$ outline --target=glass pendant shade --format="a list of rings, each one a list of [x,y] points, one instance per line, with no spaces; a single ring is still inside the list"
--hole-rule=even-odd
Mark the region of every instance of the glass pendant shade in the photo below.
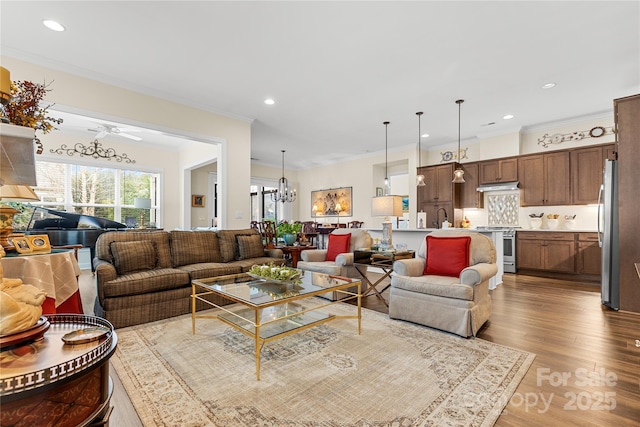
[[[425,180],[425,176],[422,174],[418,174],[416,177],[416,185],[419,186],[424,186],[426,185]]]

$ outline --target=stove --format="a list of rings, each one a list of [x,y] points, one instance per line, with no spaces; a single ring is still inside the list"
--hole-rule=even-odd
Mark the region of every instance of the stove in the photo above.
[[[516,231],[522,227],[518,226],[507,226],[493,225],[491,226],[480,226],[476,227],[476,230],[481,231],[499,231],[503,232],[503,264],[504,272],[512,273],[516,273]]]

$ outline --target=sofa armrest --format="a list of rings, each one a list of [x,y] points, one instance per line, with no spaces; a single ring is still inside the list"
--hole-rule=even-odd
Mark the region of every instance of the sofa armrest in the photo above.
[[[467,285],[477,285],[489,279],[494,276],[498,272],[498,268],[497,264],[493,263],[480,263],[463,269],[460,275],[460,283]]]
[[[282,250],[281,249],[267,248],[264,250],[266,256],[274,258],[284,258],[284,254]]]
[[[100,302],[104,299],[103,290],[102,285],[108,282],[117,278],[117,273],[114,265],[107,261],[95,258],[93,263],[95,268],[96,282],[97,291]]]
[[[309,249],[301,252],[300,256],[303,261],[308,262],[323,262],[326,260],[327,250],[325,249]]]
[[[416,258],[412,258],[399,260],[395,261],[393,265],[393,269],[395,274],[405,276],[418,277],[423,275],[425,264],[425,259],[418,257]]]
[[[346,266],[350,266],[354,264],[354,253],[350,252],[348,253],[342,253],[337,255],[335,261],[336,266],[340,266],[341,267]]]

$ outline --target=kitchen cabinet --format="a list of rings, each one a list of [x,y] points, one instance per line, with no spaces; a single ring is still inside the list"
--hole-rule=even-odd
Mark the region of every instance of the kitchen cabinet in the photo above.
[[[619,266],[620,300],[620,310],[640,313],[640,275],[637,270],[640,266],[640,244],[638,244],[638,230],[640,230],[640,199],[638,195],[638,186],[640,182],[640,150],[638,149],[640,138],[640,94],[614,100],[614,116],[615,120],[618,164],[618,192],[619,262],[615,267]]]
[[[597,233],[577,233],[576,268],[576,273],[580,274],[601,275],[601,249],[598,242]]]
[[[520,182],[521,194],[521,206],[546,206],[571,205],[570,164],[570,156],[568,151],[558,151],[543,154],[523,156],[518,159],[518,177]]]
[[[555,232],[534,232],[518,231],[516,234],[517,249],[516,253],[517,259],[516,261],[518,269],[542,270],[566,273],[575,273],[575,233]]]
[[[600,187],[602,183],[602,172],[605,160],[615,158],[615,144],[608,144],[572,150],[570,153],[571,167],[571,200],[573,205],[579,205],[594,204],[598,202],[598,195]]]
[[[455,191],[455,187],[452,182],[454,169],[454,163],[444,164],[445,165],[431,166],[418,168],[418,174],[423,174],[425,177],[425,186],[418,187],[418,194],[419,202],[442,203],[454,201]]]
[[[506,158],[504,159],[500,159],[485,161],[479,163],[479,178],[480,184],[488,184],[504,182],[518,181],[518,158]]]
[[[463,164],[462,167],[464,171],[464,175],[465,183],[461,184],[456,184],[460,189],[460,208],[482,208],[483,206],[484,197],[483,193],[476,191],[479,184],[479,165],[476,161],[476,163]]]

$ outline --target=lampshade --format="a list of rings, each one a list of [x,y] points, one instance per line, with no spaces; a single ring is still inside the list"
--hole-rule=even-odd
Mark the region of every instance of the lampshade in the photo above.
[[[35,130],[29,127],[0,123],[0,185],[37,185],[36,180],[34,147],[33,142],[35,134]]]
[[[150,209],[151,207],[151,199],[149,198],[135,198],[134,201],[134,207],[137,209]]]
[[[0,187],[0,201],[23,201],[40,200],[36,193],[29,186],[23,185],[5,185]]]
[[[381,196],[372,198],[372,216],[401,216],[403,212],[402,207],[402,196],[397,196],[389,195],[387,196]]]
[[[3,67],[0,67],[0,102],[5,105],[9,103],[11,98],[11,85],[10,74],[9,70]]]

